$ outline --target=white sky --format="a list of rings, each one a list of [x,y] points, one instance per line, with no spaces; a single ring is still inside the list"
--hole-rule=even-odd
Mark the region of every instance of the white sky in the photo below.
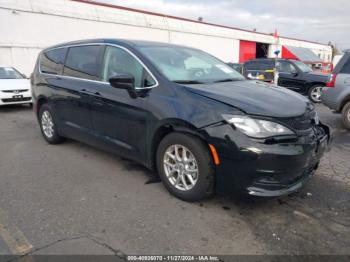
[[[255,27],[259,32],[272,33],[276,27],[280,35],[325,43],[331,41],[337,45],[340,49],[350,48],[350,0],[94,0],[108,3],[178,16],[192,19],[196,19],[201,16],[207,22],[232,26],[251,30]]]

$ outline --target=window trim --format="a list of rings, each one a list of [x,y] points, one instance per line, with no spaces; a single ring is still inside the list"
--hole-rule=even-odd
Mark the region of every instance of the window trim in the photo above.
[[[120,45],[107,43],[98,43],[93,42],[95,43],[78,44],[68,45],[52,48],[46,49],[41,52],[39,58],[39,73],[45,75],[58,76],[63,78],[74,79],[98,83],[109,84],[110,86],[110,83],[106,81],[98,80],[94,80],[76,77],[68,76],[63,75],[63,69],[61,73],[62,74],[58,74],[44,73],[41,70],[41,66],[42,56],[44,52],[46,52],[59,49],[67,48],[66,56],[65,59],[63,67],[65,66],[65,63],[67,58],[68,50],[70,47],[91,46],[106,46],[104,47],[110,46],[119,48],[125,51],[135,58],[146,70],[148,72],[155,82],[155,84],[149,87],[135,87],[136,90],[143,90],[152,89],[160,85],[157,79],[151,71],[143,62],[140,58],[127,48]],[[103,57],[103,63],[105,62]]]

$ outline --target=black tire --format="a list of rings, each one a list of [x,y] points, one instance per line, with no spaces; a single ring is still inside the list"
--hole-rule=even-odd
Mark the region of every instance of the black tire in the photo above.
[[[346,128],[350,130],[350,102],[347,102],[343,108],[342,113],[343,122]]]
[[[320,85],[315,85],[311,87],[310,88],[308,92],[308,96],[310,100],[314,103],[321,103],[321,97],[320,95],[318,99],[314,98],[313,93],[315,90],[315,89],[324,87]]]
[[[64,140],[64,138],[58,135],[57,129],[57,125],[54,116],[52,112],[52,110],[48,104],[45,104],[41,106],[39,112],[39,123],[42,134],[45,140],[50,144],[58,144],[63,142]],[[52,131],[52,136],[48,136],[45,132],[43,126],[43,116],[47,111],[50,116],[51,116],[53,124]]]
[[[211,155],[207,146],[198,138],[192,135],[180,133],[171,133],[164,138],[160,143],[157,150],[156,159],[157,169],[160,177],[164,185],[171,194],[182,200],[192,202],[208,198],[214,194],[214,187],[215,171]],[[193,155],[197,163],[198,169],[198,176],[197,181],[193,187],[185,192],[172,185],[167,176],[163,163],[166,150],[173,145],[180,145],[186,147]]]

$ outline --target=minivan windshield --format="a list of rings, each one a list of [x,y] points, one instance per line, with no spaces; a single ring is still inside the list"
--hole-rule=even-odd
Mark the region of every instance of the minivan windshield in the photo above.
[[[296,66],[303,72],[305,73],[309,73],[312,72],[312,69],[308,66],[307,65],[300,61],[293,61]]]
[[[226,64],[218,59],[200,50],[185,47],[161,46],[145,46],[140,48],[140,51],[172,82],[194,84],[232,81],[241,80],[245,79],[243,76]]]
[[[0,67],[0,79],[22,79],[24,78],[19,72],[14,69],[10,67]]]

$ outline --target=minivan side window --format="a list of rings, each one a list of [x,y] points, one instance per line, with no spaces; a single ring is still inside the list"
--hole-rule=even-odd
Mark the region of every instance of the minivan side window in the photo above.
[[[42,73],[53,74],[61,74],[66,54],[67,48],[58,48],[60,49],[56,49],[43,52],[41,56],[40,57],[40,69]]]
[[[95,46],[78,46],[69,48],[64,68],[63,75],[91,80],[99,80],[100,78],[101,67],[104,48],[103,46]]]
[[[135,77],[135,87],[140,88],[150,87],[156,84],[155,80],[153,78],[137,59],[129,53],[121,48],[108,46],[106,49],[103,69],[102,74],[102,81],[108,82],[111,77],[115,75],[122,74],[129,74]]]

